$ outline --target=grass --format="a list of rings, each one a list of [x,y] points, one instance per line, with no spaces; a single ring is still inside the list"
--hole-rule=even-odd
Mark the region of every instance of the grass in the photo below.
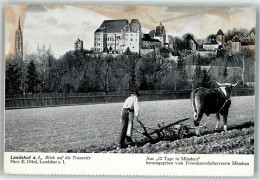
[[[120,114],[123,103],[113,103],[109,104],[103,104],[89,105],[56,107],[9,110],[5,111],[5,151],[28,152],[66,152],[71,149],[83,149],[90,146],[103,146],[116,144],[119,135],[120,127]],[[152,101],[140,102],[140,113],[142,122],[148,126],[155,126],[163,121],[166,124],[187,117],[191,119],[193,115],[191,105],[189,100],[166,100],[162,101]],[[232,97],[232,102],[228,119],[228,124],[235,124],[254,119],[255,105],[255,96],[244,96],[242,97]],[[201,123],[215,126],[216,119],[214,115],[207,117],[205,114]],[[144,138],[141,134],[134,133],[134,139]],[[188,120],[184,124],[193,124],[193,120]]]

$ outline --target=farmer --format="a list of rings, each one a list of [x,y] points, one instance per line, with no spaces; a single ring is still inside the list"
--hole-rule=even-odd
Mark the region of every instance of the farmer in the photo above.
[[[125,146],[125,139],[128,143],[132,144],[133,142],[131,137],[132,135],[133,127],[133,123],[134,117],[136,117],[138,122],[139,120],[139,113],[138,96],[139,96],[138,91],[131,91],[130,96],[125,100],[121,113],[121,119],[122,127],[119,140],[119,148],[124,148]]]

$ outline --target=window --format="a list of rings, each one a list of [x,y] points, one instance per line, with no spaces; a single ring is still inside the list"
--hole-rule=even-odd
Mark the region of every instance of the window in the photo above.
[[[133,41],[133,38],[131,38],[131,41]]]

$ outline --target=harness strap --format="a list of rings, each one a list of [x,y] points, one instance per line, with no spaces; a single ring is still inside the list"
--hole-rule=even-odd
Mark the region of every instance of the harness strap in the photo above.
[[[231,99],[226,99],[225,103],[223,105],[216,114],[220,114],[218,113],[223,109],[227,102],[228,101]]]
[[[230,99],[231,98],[227,99],[226,99],[223,105],[216,114],[220,114],[218,113],[223,109],[226,104]],[[226,96],[225,93],[219,88],[217,89],[222,92],[226,98]]]

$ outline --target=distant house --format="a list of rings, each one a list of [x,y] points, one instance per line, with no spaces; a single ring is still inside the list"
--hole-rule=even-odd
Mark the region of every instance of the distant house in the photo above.
[[[217,41],[213,39],[212,41],[208,42],[203,44],[203,49],[209,51],[214,51],[218,49],[219,47],[219,45]]]
[[[245,36],[239,37],[240,42],[241,40],[241,44],[242,46],[251,45],[255,45],[255,34],[256,33],[252,32],[247,36]]]
[[[75,51],[80,52],[84,51],[83,50],[83,41],[78,38],[74,44],[75,50]]]
[[[241,42],[238,36],[236,36],[238,35],[234,36],[232,40],[226,43],[226,45],[225,45],[227,49],[234,53],[235,52],[240,52],[241,48]]]
[[[241,49],[247,48],[253,50],[255,50],[255,34],[256,33],[252,32],[247,36],[239,37],[239,39],[241,42]]]
[[[142,43],[142,48],[145,49],[160,48],[161,46],[161,42],[157,39],[152,39],[149,34],[143,34]]]

